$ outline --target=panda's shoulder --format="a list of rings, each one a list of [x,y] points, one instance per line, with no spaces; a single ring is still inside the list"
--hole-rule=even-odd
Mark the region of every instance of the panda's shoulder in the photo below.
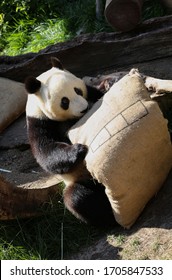
[[[47,118],[45,119],[37,118],[28,116],[27,118],[27,122],[30,129],[30,134],[34,133],[35,134],[37,130],[37,136],[45,134],[45,135],[50,136],[50,135],[56,138],[57,136],[61,138],[65,137],[66,136],[68,131],[76,122],[76,120],[57,121],[51,120]]]

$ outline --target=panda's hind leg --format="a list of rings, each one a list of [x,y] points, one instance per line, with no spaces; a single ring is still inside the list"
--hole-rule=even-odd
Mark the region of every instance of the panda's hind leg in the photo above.
[[[92,225],[99,226],[104,226],[102,227],[109,226],[117,224],[116,223],[112,210],[110,203],[106,195],[104,186],[96,182],[91,179],[85,181],[81,181],[73,184],[66,187],[64,191],[64,203],[67,209],[71,212],[78,218],[83,221]]]

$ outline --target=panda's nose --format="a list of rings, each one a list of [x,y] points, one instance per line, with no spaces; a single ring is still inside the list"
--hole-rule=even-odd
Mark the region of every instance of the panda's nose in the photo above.
[[[86,113],[88,109],[88,106],[86,109],[80,112],[82,114]]]

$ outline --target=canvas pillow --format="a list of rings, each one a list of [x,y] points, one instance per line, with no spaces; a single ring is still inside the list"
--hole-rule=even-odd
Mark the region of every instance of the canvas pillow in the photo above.
[[[110,88],[101,101],[100,99],[87,114],[80,120],[76,124],[69,132],[69,136],[72,143],[82,143],[89,146],[89,151],[86,157],[86,166],[94,178],[95,178],[105,186],[107,195],[112,207],[116,221],[125,228],[129,228],[134,223],[149,200],[155,195],[162,185],[168,174],[172,166],[172,151],[170,138],[167,127],[167,120],[165,120],[156,102],[151,100],[142,79],[137,71],[132,70],[129,74],[125,76]]]
[[[25,92],[25,89],[24,84],[11,80],[4,78],[0,78],[0,104],[1,108],[0,115],[0,132],[1,132],[18,117],[25,111],[27,96]]]

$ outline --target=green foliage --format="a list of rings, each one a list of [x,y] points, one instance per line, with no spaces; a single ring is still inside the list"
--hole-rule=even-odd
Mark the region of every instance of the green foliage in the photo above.
[[[104,17],[100,20],[96,20],[95,9],[95,1],[91,0],[42,0],[38,1],[34,0],[2,0],[0,3],[0,54],[15,55],[30,52],[36,52],[45,47],[52,44],[68,40],[82,33],[95,33],[103,31],[112,32],[112,28],[108,25]],[[146,19],[157,16],[162,16],[164,13],[161,2],[154,0],[145,0],[143,10],[143,20]],[[103,1],[105,5],[105,0],[103,0]]]
[[[13,55],[20,53],[20,54],[28,52],[28,50],[31,52],[37,52],[41,49],[56,42],[62,42],[68,40],[71,36],[67,29],[65,20],[57,20],[53,19],[55,20],[48,20],[39,24],[38,26],[35,21],[36,20],[20,20],[19,24],[16,25],[16,29],[9,33],[6,39],[6,47],[4,51],[4,54]]]
[[[56,1],[52,0],[43,0],[39,1],[31,0],[25,0],[21,1],[17,0],[3,0],[0,6],[0,30],[1,39],[0,42],[0,51],[2,50],[1,54],[13,55],[20,54],[30,51],[35,52],[51,44],[68,40],[82,33],[106,31],[112,30],[105,21],[97,21],[95,15],[95,1],[89,0],[85,1],[81,0],[74,1],[64,0],[60,0]]]
[[[4,34],[7,34],[1,37],[4,38],[4,44],[6,48],[4,52],[4,54],[6,53],[9,55],[14,55],[18,53],[22,53],[22,51],[25,47],[30,39],[30,35],[29,34],[33,27],[35,23],[35,20],[28,20],[22,19],[18,22],[15,21],[13,27],[8,27],[8,31]]]
[[[158,17],[156,16],[161,16],[165,15],[165,11],[162,5],[161,1],[153,0],[146,0],[144,1],[143,10],[143,19],[145,20],[151,18]]]

